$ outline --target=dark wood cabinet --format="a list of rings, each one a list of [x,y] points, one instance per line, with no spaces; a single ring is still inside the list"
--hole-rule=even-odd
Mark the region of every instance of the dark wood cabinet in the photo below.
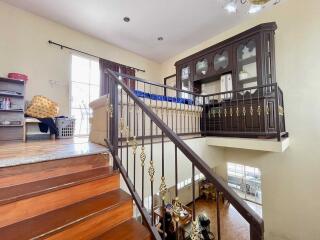
[[[275,22],[262,24],[230,38],[176,62],[177,86],[182,88],[181,82],[185,81],[182,77],[181,71],[186,66],[190,67],[190,75],[188,79],[192,82],[190,85],[192,91],[194,86],[201,86],[201,83],[220,80],[220,76],[231,72],[233,79],[233,90],[241,89],[250,86],[258,86],[275,82],[274,45],[274,35],[277,27]],[[200,92],[197,88],[195,92]]]
[[[204,105],[202,129],[207,135],[238,136],[243,137],[270,137],[279,136],[285,132],[285,123],[283,111],[283,95],[281,89],[276,85],[275,66],[275,58],[274,35],[277,28],[276,23],[272,22],[259,25],[219,43],[176,62],[177,78],[177,86],[183,89],[194,91],[196,93],[202,93],[201,89],[204,84],[212,84],[210,89],[202,89],[207,94],[203,99]],[[189,75],[183,78],[182,69],[187,67],[190,68]],[[180,84],[185,81],[190,81],[188,83]],[[214,92],[208,92],[212,88]],[[228,74],[232,76],[222,76]]]

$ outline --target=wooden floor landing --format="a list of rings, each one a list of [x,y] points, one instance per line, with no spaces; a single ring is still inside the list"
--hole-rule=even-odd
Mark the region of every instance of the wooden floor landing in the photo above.
[[[62,139],[52,140],[23,142],[0,142],[0,167],[16,166],[16,165],[33,163],[52,160],[95,154],[102,153],[107,151],[106,147],[88,142],[88,138],[80,137],[76,137],[71,139]]]

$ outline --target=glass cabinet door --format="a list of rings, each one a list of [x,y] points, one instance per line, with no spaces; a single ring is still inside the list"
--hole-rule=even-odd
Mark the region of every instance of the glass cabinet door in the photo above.
[[[181,73],[180,71],[181,77],[181,89],[185,90],[192,91],[191,86],[191,67],[190,65],[186,65],[181,68]]]
[[[208,56],[205,56],[199,59],[194,62],[195,72],[195,79],[193,80],[197,80],[202,79],[208,76],[210,71],[210,67],[209,58]]]
[[[215,73],[219,72],[223,72],[228,69],[229,65],[230,58],[229,57],[229,51],[225,49],[220,52],[215,53],[213,56],[213,70]]]
[[[244,42],[237,46],[236,50],[237,58],[237,67],[238,69],[237,74],[238,74],[237,78],[238,82],[237,81],[238,89],[253,87],[254,87],[258,85],[257,67],[257,48],[256,39],[251,39],[250,41]],[[255,93],[255,90],[252,90],[251,93]]]

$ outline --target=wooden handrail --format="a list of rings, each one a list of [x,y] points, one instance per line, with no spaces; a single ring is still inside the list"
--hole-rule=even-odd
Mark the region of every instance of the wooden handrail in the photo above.
[[[211,181],[216,187],[218,191],[223,192],[224,195],[228,200],[235,208],[246,220],[250,225],[250,233],[254,240],[259,239],[259,240],[263,239],[264,228],[264,224],[263,219],[240,198],[219,176],[214,173],[212,173],[210,168],[189,146],[174,132],[152,111],[149,107],[126,86],[126,84],[119,80],[115,72],[108,69],[107,73],[116,84],[121,86],[122,88],[135,103],[161,130],[194,165],[205,176],[207,180]],[[126,74],[126,78],[136,79],[137,78],[127,75]]]

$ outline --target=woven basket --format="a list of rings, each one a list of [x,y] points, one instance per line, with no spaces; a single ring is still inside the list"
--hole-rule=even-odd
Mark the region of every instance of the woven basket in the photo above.
[[[32,117],[39,118],[53,118],[57,116],[59,111],[59,108],[57,104],[49,99],[43,96],[34,96],[29,107],[27,109],[26,114]]]

